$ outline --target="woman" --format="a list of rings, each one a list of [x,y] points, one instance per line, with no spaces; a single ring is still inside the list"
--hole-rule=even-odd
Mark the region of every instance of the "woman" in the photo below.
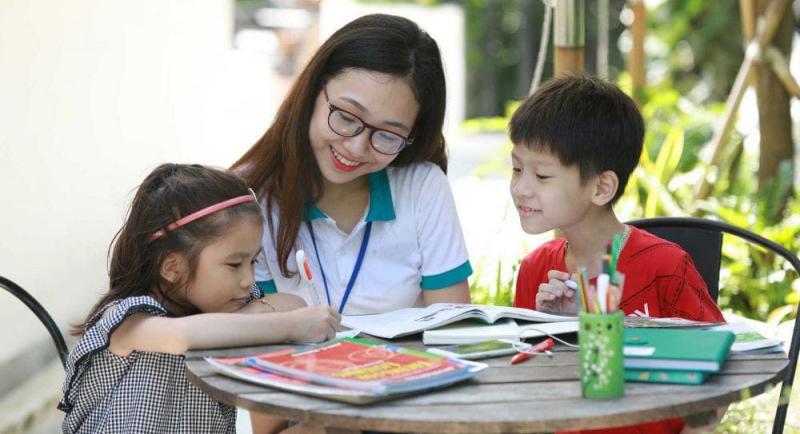
[[[321,46],[300,75],[279,110],[274,122],[264,135],[233,167],[263,197],[267,220],[263,242],[266,262],[257,264],[256,281],[263,291],[295,293],[311,304],[327,303],[345,315],[374,313],[438,302],[469,302],[468,276],[472,273],[449,184],[444,173],[447,161],[442,130],[445,108],[445,81],[437,43],[413,22],[397,16],[370,15],[356,19],[336,32]],[[304,251],[313,277],[310,282],[302,280],[295,260],[298,249]]]

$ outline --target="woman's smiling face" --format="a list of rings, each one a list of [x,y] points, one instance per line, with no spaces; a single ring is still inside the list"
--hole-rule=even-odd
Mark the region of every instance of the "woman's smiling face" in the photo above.
[[[316,161],[325,180],[333,184],[347,184],[367,174],[381,170],[390,164],[398,155],[384,155],[376,150],[370,145],[371,128],[366,128],[359,134],[353,137],[344,137],[331,130],[328,121],[331,110],[331,104],[368,124],[404,137],[411,135],[419,108],[417,101],[407,81],[401,77],[358,69],[351,69],[343,72],[325,83],[326,97],[323,91],[318,95],[309,130],[309,137]]]

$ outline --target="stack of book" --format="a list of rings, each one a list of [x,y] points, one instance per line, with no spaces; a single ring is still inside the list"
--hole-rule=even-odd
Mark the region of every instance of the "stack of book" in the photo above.
[[[727,331],[663,328],[632,328],[624,330],[624,375],[626,381],[696,384],[702,384],[709,375],[720,371],[735,339],[734,333]]]
[[[425,352],[412,350],[363,339],[343,338],[312,347],[284,349],[244,358],[222,358],[206,357],[206,361],[222,374],[250,382],[293,392],[324,398],[360,404],[401,396],[442,387],[470,378],[480,371],[486,368],[485,364],[448,358]]]

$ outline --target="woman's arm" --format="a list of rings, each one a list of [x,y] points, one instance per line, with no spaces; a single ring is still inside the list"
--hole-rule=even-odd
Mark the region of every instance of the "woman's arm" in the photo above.
[[[468,281],[464,280],[451,286],[433,290],[423,290],[423,301],[426,306],[436,303],[471,303]]]
[[[339,325],[340,315],[328,306],[313,306],[286,312],[245,315],[237,313],[217,313],[199,314],[176,318],[159,317],[139,312],[127,318],[111,336],[109,350],[116,354],[125,357],[134,351],[161,352],[175,354],[181,354],[190,349],[202,349],[283,342],[306,342],[321,341],[334,337]]]

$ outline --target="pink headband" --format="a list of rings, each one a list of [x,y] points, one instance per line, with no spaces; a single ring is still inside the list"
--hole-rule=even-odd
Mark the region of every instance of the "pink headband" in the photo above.
[[[250,194],[240,196],[217,203],[190,214],[178,220],[155,232],[149,237],[149,241],[153,241],[162,237],[169,231],[172,231],[189,223],[216,212],[251,200],[258,203],[255,194],[251,188],[250,190]]]

